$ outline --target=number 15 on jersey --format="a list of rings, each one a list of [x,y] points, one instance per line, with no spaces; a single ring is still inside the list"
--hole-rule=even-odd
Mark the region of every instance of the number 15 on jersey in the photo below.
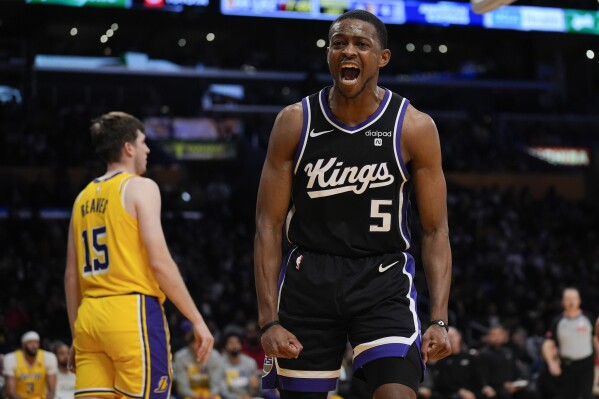
[[[109,269],[109,257],[108,248],[106,242],[106,226],[101,226],[99,227],[95,227],[89,230],[83,230],[82,235],[83,244],[85,255],[85,262],[82,273],[83,277],[94,275],[107,273]]]

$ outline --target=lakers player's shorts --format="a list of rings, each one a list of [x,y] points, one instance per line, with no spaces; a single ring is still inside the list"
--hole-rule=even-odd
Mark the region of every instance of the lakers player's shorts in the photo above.
[[[361,367],[377,359],[393,357],[404,358],[410,353],[415,354],[417,361],[404,362],[409,367],[417,367],[416,372],[411,373],[417,380],[404,383],[409,386],[417,386],[422,376],[423,366],[420,356],[420,323],[417,316],[415,287],[413,283],[415,268],[414,261],[410,254],[400,252],[361,258],[347,258],[311,252],[295,247],[283,263],[279,279],[279,318],[283,327],[295,334],[304,348],[297,359],[265,358],[262,385],[264,389],[279,388],[292,391],[309,392],[327,392],[335,389],[343,356],[348,340],[353,350],[353,368],[358,377],[362,376]]]
[[[96,298],[83,298],[75,325],[76,375],[75,396],[80,398],[87,397],[107,397],[122,396],[138,399],[165,399],[169,398],[172,381],[171,358],[168,329],[162,306],[156,298],[139,294]]]

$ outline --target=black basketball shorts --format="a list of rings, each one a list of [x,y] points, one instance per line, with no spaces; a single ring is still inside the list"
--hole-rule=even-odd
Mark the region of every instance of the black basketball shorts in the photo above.
[[[295,334],[304,348],[297,359],[265,358],[263,384],[264,389],[280,388],[285,390],[305,392],[327,392],[335,389],[343,355],[348,341],[352,346],[354,371],[373,360],[389,357],[405,357],[413,344],[420,350],[421,335],[416,306],[416,291],[413,281],[415,270],[414,260],[409,254],[400,252],[361,258],[348,258],[312,252],[294,247],[283,263],[279,278],[279,318],[283,327]]]

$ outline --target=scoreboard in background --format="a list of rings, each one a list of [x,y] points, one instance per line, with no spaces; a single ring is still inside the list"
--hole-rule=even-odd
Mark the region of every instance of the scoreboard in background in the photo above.
[[[175,12],[180,12],[186,9],[193,9],[202,10],[208,8],[210,0],[25,0],[25,2],[31,4],[54,5],[77,7],[97,7],[112,8],[135,9],[144,9],[159,10]]]
[[[473,12],[469,3],[448,1],[428,2],[416,0],[380,0],[364,1],[329,0],[221,0],[220,7],[224,15],[321,20],[333,20],[342,13],[354,9],[368,10],[388,24],[402,24],[409,23],[446,26],[457,25],[523,31],[538,31],[593,34],[599,35],[599,15],[597,11],[525,6],[505,6],[482,15]]]

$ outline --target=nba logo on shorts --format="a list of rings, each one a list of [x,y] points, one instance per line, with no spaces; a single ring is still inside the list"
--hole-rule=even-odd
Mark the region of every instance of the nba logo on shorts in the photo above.
[[[268,356],[265,356],[264,362],[263,365],[263,375],[267,375],[272,369],[273,365],[273,358]]]
[[[377,146],[382,146],[382,138],[375,138],[374,141],[374,145]]]

